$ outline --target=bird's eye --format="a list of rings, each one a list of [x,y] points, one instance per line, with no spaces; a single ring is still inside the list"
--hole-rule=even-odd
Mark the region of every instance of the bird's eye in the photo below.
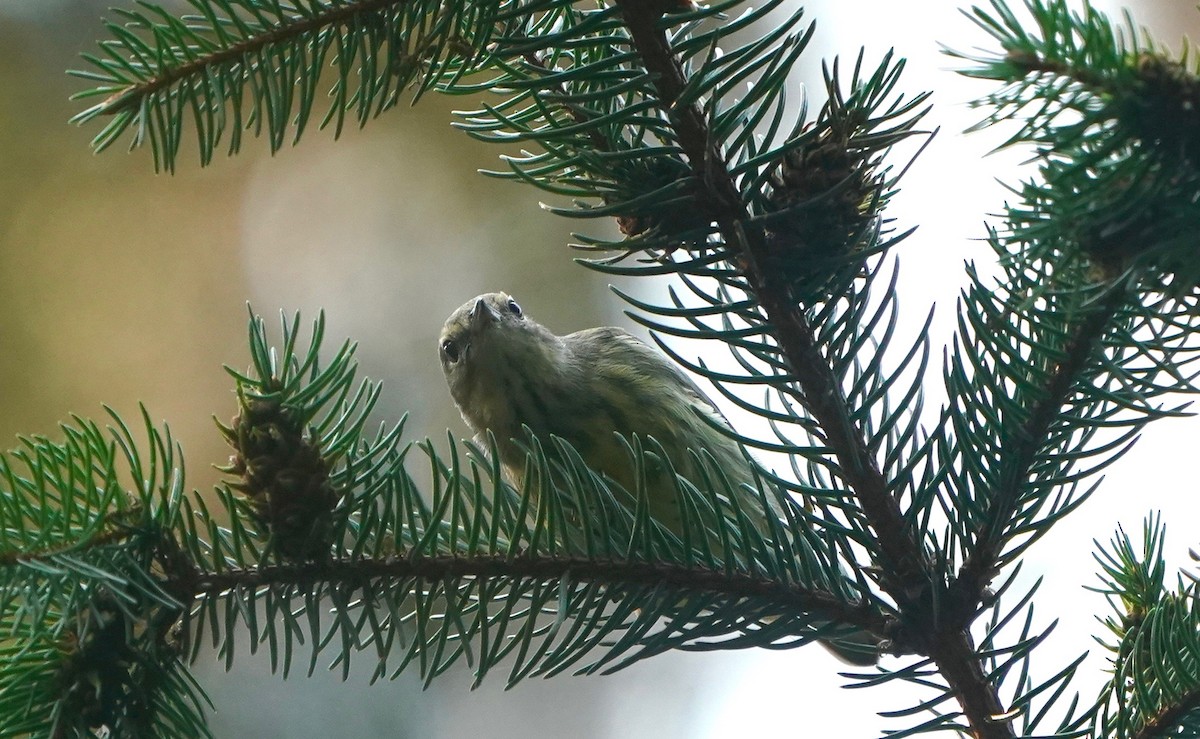
[[[458,344],[454,341],[450,339],[447,339],[442,342],[441,349],[446,358],[452,363],[457,363],[460,358],[460,352]]]
[[[510,312],[514,315],[518,317],[522,317],[522,310],[518,303],[514,300],[510,298],[508,301],[507,306]]]

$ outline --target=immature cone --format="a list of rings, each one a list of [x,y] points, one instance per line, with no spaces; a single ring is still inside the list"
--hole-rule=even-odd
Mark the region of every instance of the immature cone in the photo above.
[[[75,721],[91,729],[113,726],[120,715],[126,714],[133,708],[130,667],[136,658],[129,644],[125,618],[110,597],[100,596],[90,610],[90,618],[84,633],[73,631],[66,633],[63,642],[64,653],[58,676],[64,697],[64,711],[69,721]]]
[[[221,426],[223,433],[236,451],[223,471],[241,476],[241,481],[229,486],[246,494],[256,519],[270,532],[273,547],[285,558],[295,560],[312,560],[329,551],[333,514],[340,497],[329,479],[329,469],[317,446],[306,432],[296,410],[270,398],[248,398],[243,401],[241,414],[234,418],[230,427]]]
[[[645,204],[634,210],[616,216],[617,225],[622,234],[628,237],[636,237],[651,232],[674,240],[667,250],[703,243],[707,238],[712,221],[709,208],[700,200],[693,176],[685,163],[672,159],[647,158],[628,162],[620,180],[637,183],[637,191],[620,193],[612,200],[633,198],[669,185],[684,183],[679,195],[661,201]]]
[[[766,232],[769,255],[765,270],[781,276],[790,287],[803,294],[826,289],[828,280],[845,266],[861,261],[858,252],[863,233],[874,217],[870,205],[878,186],[864,154],[851,150],[843,138],[829,130],[809,143],[788,153],[772,177],[772,190],[769,199],[771,213]]]
[[[136,605],[118,603],[114,595],[101,585],[81,608],[77,627],[64,633],[59,642],[62,655],[57,676],[62,703],[62,719],[67,725],[94,731],[107,730],[112,736],[127,735],[147,725],[153,714],[153,691],[164,685],[163,673],[176,658],[179,648],[172,629],[160,629],[160,625],[174,623],[180,612],[177,608],[153,607],[139,612]]]
[[[1188,294],[1200,283],[1200,255],[1195,236],[1200,220],[1195,216],[1194,195],[1200,187],[1195,165],[1200,159],[1200,79],[1176,61],[1145,53],[1138,60],[1132,84],[1112,103],[1123,126],[1145,145],[1140,147],[1155,158],[1153,165],[1140,168],[1134,175],[1098,176],[1092,171],[1076,174],[1068,183],[1087,195],[1088,206],[1071,220],[1076,226],[1071,234],[1092,261],[1094,277],[1103,280],[1118,278],[1132,269],[1148,268],[1163,277],[1162,291],[1175,295]]]
[[[1134,128],[1139,138],[1166,150],[1169,156],[1194,163],[1200,155],[1200,79],[1179,62],[1154,54],[1146,53],[1138,59],[1133,90],[1117,101],[1119,115],[1124,123]]]

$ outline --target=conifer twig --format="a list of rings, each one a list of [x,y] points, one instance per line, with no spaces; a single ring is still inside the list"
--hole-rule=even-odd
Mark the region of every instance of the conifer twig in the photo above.
[[[826,440],[870,522],[886,561],[879,562],[883,586],[902,608],[912,609],[914,598],[926,595],[932,574],[919,541],[905,521],[897,500],[889,494],[886,481],[870,454],[861,433],[854,428],[843,396],[804,316],[760,267],[765,258],[765,243],[761,236],[743,227],[750,220],[722,156],[708,130],[702,112],[694,105],[675,105],[686,82],[664,32],[656,26],[663,9],[637,0],[617,0],[635,47],[654,79],[664,109],[669,110],[682,148],[702,188],[703,200],[727,245],[745,261],[745,277],[772,325],[781,349],[803,390],[807,408],[824,430]],[[939,630],[933,618],[924,624],[911,624],[926,631],[913,636],[939,665],[978,739],[1002,739],[1015,736],[1008,722],[997,719],[1005,713],[998,696],[985,678],[968,634],[962,628],[950,633]]]

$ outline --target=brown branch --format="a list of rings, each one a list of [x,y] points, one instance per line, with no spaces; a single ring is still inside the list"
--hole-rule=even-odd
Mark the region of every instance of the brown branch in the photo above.
[[[1189,691],[1176,700],[1168,707],[1162,710],[1136,732],[1129,739],[1159,739],[1170,736],[1172,732],[1187,715],[1200,708],[1200,687]]]
[[[1009,739],[1016,736],[1010,721],[1020,712],[1005,712],[996,692],[984,673],[973,642],[968,632],[960,628],[946,628],[932,634],[927,647],[928,655],[936,664],[941,675],[954,692],[970,725],[972,736],[978,739]]]
[[[1004,60],[1026,75],[1051,75],[1069,78],[1098,94],[1111,94],[1115,92],[1114,80],[1111,75],[1099,74],[1090,69],[1080,67],[1071,63],[1040,56],[1034,52],[1018,51],[1009,54]],[[1005,79],[1007,83],[1015,80]]]
[[[167,88],[181,80],[197,74],[206,68],[234,60],[244,55],[257,52],[272,44],[324,27],[336,25],[359,13],[372,11],[391,5],[403,4],[406,0],[359,0],[348,4],[332,8],[326,12],[307,17],[299,18],[285,26],[279,26],[259,35],[251,36],[227,47],[198,57],[177,66],[168,67],[159,74],[139,83],[127,87],[113,94],[101,103],[101,113],[109,116],[133,106],[136,102]]]
[[[682,148],[706,194],[707,205],[727,245],[743,259],[745,276],[774,329],[774,334],[804,393],[807,408],[820,424],[848,482],[861,501],[888,561],[885,588],[895,597],[910,589],[914,579],[928,579],[928,571],[918,542],[904,519],[897,502],[887,491],[887,484],[861,435],[851,422],[847,403],[804,315],[761,265],[766,262],[767,252],[761,233],[743,227],[750,219],[716,143],[712,141],[702,112],[694,105],[676,105],[686,82],[663,32],[655,28],[655,18],[641,1],[619,1],[635,45],[655,79],[663,109],[669,111]]]
[[[668,563],[613,560],[601,561],[586,558],[491,555],[413,557],[401,555],[393,557],[329,563],[289,564],[204,573],[194,576],[190,583],[196,597],[217,596],[236,588],[255,588],[268,585],[290,585],[307,586],[317,582],[336,582],[352,587],[381,578],[399,579],[414,578],[429,581],[474,577],[482,579],[499,577],[554,580],[570,577],[574,581],[590,581],[616,585],[664,585],[685,590],[725,595],[734,598],[768,600],[786,611],[818,614],[821,619],[854,626],[885,638],[895,629],[893,623],[868,606],[849,606],[841,599],[829,593],[748,575]]]
[[[926,613],[936,573],[912,527],[908,525],[860,431],[854,427],[847,401],[802,312],[787,296],[787,292],[763,267],[768,253],[761,233],[745,227],[751,221],[716,142],[712,140],[704,115],[697,106],[678,103],[687,82],[664,33],[658,26],[663,9],[643,0],[616,0],[636,49],[654,80],[663,110],[667,111],[681,146],[705,194],[704,202],[726,243],[744,266],[745,278],[774,329],[774,335],[802,390],[808,411],[821,426],[846,481],[856,495],[879,544],[881,584],[905,612]],[[928,617],[910,625],[925,632],[913,635],[932,657],[959,702],[975,736],[981,739],[1005,739],[1015,736],[995,690],[988,684],[966,630],[942,631],[936,618]]]

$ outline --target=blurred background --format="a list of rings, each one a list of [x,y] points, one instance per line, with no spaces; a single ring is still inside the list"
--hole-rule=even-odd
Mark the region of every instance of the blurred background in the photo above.
[[[568,222],[541,211],[535,190],[480,176],[475,169],[496,167],[496,151],[449,128],[451,108],[468,102],[429,96],[416,108],[398,108],[339,139],[311,128],[300,145],[269,156],[265,142],[248,140],[240,154],[201,170],[186,144],[175,175],[155,175],[149,151],[91,153],[87,142],[100,128],[66,125],[81,106],[66,98],[86,85],[63,74],[104,35],[100,21],[112,0],[0,0],[0,348],[0,448],[13,446],[17,434],[54,436],[72,414],[101,419],[103,402],[132,419],[143,402],[154,419],[168,422],[186,452],[190,487],[210,490],[228,453],[211,422],[235,414],[232,384],[221,365],[245,368],[246,302],[261,314],[327,311],[329,344],[355,339],[363,373],[386,384],[378,420],[410,415],[409,438],[468,434],[443,387],[434,344],[445,315],[479,292],[506,289],[534,316],[559,334],[611,322],[632,327],[604,277],[573,265],[570,229],[611,236],[612,224]],[[875,712],[910,707],[915,694],[897,685],[866,693],[841,690],[840,665],[819,648],[797,650],[665,655],[612,676],[528,681],[505,693],[501,670],[474,692],[463,670],[422,691],[414,676],[368,687],[364,669],[345,684],[333,673],[282,680],[244,652],[229,672],[202,655],[197,675],[217,707],[211,722],[217,737],[414,736],[706,737],[784,735],[867,737],[907,725],[881,719]],[[939,44],[966,51],[987,41],[953,4],[831,0],[807,4],[819,28],[795,81],[813,90],[813,112],[820,106],[819,60],[865,48],[871,64],[891,47],[908,59],[906,90],[934,90],[935,111],[925,125],[943,129],[907,177],[906,189],[890,212],[900,227],[921,226],[900,248],[902,300],[913,336],[930,305],[938,305],[935,347],[950,335],[964,260],[992,261],[980,242],[985,215],[1000,210],[1006,192],[995,177],[1015,181],[1020,152],[986,156],[1002,137],[959,134],[979,117],[964,104],[988,88],[955,75]],[[1107,541],[1117,524],[1137,533],[1147,512],[1163,510],[1167,521],[1195,521],[1197,465],[1195,421],[1164,421],[1151,426],[1139,448],[1112,471],[1095,498],[1030,553],[1025,578],[1045,577],[1042,626],[1059,617],[1060,630],[1041,654],[1044,677],[1091,648],[1082,688],[1104,681],[1102,651],[1094,647],[1104,598],[1083,588],[1095,584],[1092,539]],[[1174,48],[1200,18],[1190,2],[1138,0],[1134,17]],[[1173,565],[1184,565],[1194,528],[1174,525],[1167,538]],[[937,375],[932,375],[930,404],[937,406]],[[658,292],[661,285],[637,284],[633,290]],[[1118,3],[1096,3],[1111,13]]]

